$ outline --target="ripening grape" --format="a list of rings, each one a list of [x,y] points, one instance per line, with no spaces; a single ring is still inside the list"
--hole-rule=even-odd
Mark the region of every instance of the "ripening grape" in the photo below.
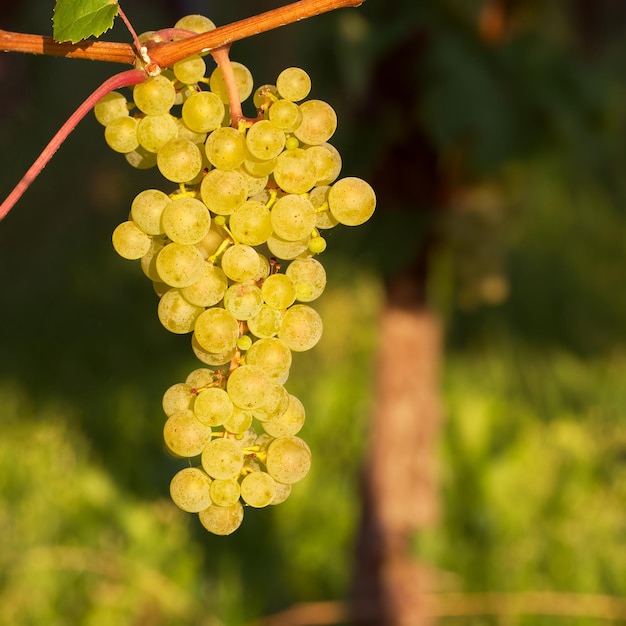
[[[157,153],[167,142],[178,137],[178,126],[174,118],[168,114],[160,115],[146,115],[139,123],[137,127],[137,139],[141,147],[150,152]]]
[[[138,121],[132,117],[117,117],[110,122],[105,128],[104,135],[106,143],[115,151],[121,153],[129,153],[138,148],[139,144],[137,133]]]
[[[311,80],[308,74],[300,68],[293,67],[283,70],[279,75],[276,82],[276,87],[282,98],[290,101],[297,102],[304,99],[309,94],[311,87]]]
[[[163,229],[168,238],[177,243],[188,245],[199,243],[209,232],[211,221],[209,210],[201,201],[190,197],[178,197],[170,202],[163,211],[161,219]]]
[[[193,331],[197,317],[204,311],[204,307],[199,307],[192,304],[185,300],[178,289],[169,289],[160,299],[158,305],[158,317],[163,326],[170,332],[178,334],[185,334]]]
[[[212,482],[209,476],[200,469],[190,467],[179,471],[172,479],[170,486],[170,494],[174,503],[181,509],[187,512],[197,513],[205,509],[211,505],[211,501],[210,490]]]
[[[328,203],[333,216],[341,223],[350,226],[360,225],[369,219],[373,213],[376,205],[376,199],[374,191],[368,183],[360,178],[349,177],[337,181],[331,188],[328,195]]]
[[[165,423],[163,435],[165,443],[170,451],[176,455],[182,457],[191,457],[199,455],[211,439],[212,433],[211,427],[203,424],[197,419],[191,410],[182,410],[171,415]]]
[[[261,290],[263,301],[270,307],[281,310],[287,309],[295,301],[296,295],[296,289],[294,284],[290,277],[285,274],[278,273],[268,276],[264,281]]]
[[[268,473],[275,480],[280,483],[292,484],[299,481],[308,473],[311,463],[311,453],[309,447],[303,440],[296,436],[278,438],[271,442],[267,450],[266,465]]]
[[[234,316],[226,310],[219,308],[208,308],[196,319],[194,336],[199,345],[204,349],[209,352],[220,354],[227,353],[235,348],[239,332],[239,326],[238,322]]]
[[[149,189],[141,192],[136,196],[131,205],[131,217],[138,227],[146,233],[150,235],[158,235],[164,232],[161,223],[161,216],[170,199],[168,195],[161,191],[156,189]]]
[[[131,260],[139,259],[149,251],[152,241],[148,235],[138,228],[136,224],[132,221],[126,221],[117,226],[112,235],[112,244],[117,253],[124,258]]]
[[[156,257],[156,269],[163,282],[173,287],[182,288],[192,285],[200,279],[204,271],[205,263],[201,253],[196,247],[173,242],[163,247]]]
[[[201,461],[203,468],[212,478],[224,480],[237,477],[243,465],[244,457],[241,447],[233,439],[220,438],[211,440],[202,451]]]
[[[268,473],[257,471],[246,475],[241,483],[241,498],[250,506],[258,508],[268,506],[276,495],[276,482]]]
[[[127,99],[121,92],[113,91],[105,95],[94,107],[94,113],[97,120],[101,125],[106,126],[115,119],[129,116],[129,111]]]
[[[323,326],[322,320],[319,314],[312,308],[307,305],[299,304],[293,306],[287,310],[283,316],[281,327],[278,333],[278,338],[289,348],[293,351],[305,351],[311,349],[321,338]]]
[[[242,102],[248,98],[252,92],[253,84],[253,79],[251,74],[247,67],[240,63],[232,62],[232,66],[237,84],[240,100]],[[216,67],[210,77],[209,83],[211,91],[219,96],[224,104],[229,104],[228,94],[222,72],[220,68]]]
[[[202,525],[210,532],[217,535],[229,535],[239,528],[242,522],[244,513],[243,508],[240,502],[238,502],[228,507],[223,507],[213,504],[206,509],[198,513],[199,519]]]
[[[318,100],[310,100],[300,104],[300,109],[303,117],[301,122],[294,132],[295,137],[303,143],[310,145],[317,145],[325,143],[331,138],[335,131],[337,126],[337,117],[333,108],[325,102]]]
[[[175,63],[172,68],[175,76],[180,82],[188,84],[194,84],[199,82],[204,76],[206,69],[206,64],[203,58],[196,54],[194,54]]]
[[[174,104],[176,96],[176,91],[172,82],[165,75],[162,74],[148,77],[145,81],[135,86],[133,90],[133,99],[135,104],[141,111],[147,115],[160,115],[168,112]]]

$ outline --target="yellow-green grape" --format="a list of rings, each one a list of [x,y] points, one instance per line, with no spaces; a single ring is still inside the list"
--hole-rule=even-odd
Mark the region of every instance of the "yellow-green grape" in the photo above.
[[[217,129],[220,125],[224,116],[224,105],[219,97],[215,94],[205,91],[193,93],[183,104],[181,114],[183,121],[189,129],[198,133],[205,133]]]
[[[272,477],[266,472],[257,471],[247,474],[243,479],[241,483],[241,498],[250,506],[260,508],[269,505],[275,496],[276,492],[276,483]]]
[[[234,170],[243,164],[246,154],[244,137],[237,129],[230,127],[220,127],[210,133],[205,144],[205,149],[206,155],[211,164],[215,167],[222,170]]]
[[[205,238],[196,244],[196,246],[201,252],[206,260],[217,251],[225,238],[225,233],[221,227],[216,224],[214,220],[212,220],[210,229]]]
[[[260,310],[263,303],[263,297],[260,289],[253,283],[233,283],[227,290],[224,296],[224,308],[231,313],[237,320],[246,320],[256,315]]]
[[[331,188],[329,185],[321,185],[313,188],[310,192],[308,198],[316,210],[316,228],[327,229],[332,228],[340,222],[331,214],[328,204],[328,195]]]
[[[159,237],[160,238],[153,238],[149,249],[147,253],[141,257],[140,262],[142,270],[146,276],[148,278],[155,283],[162,283],[164,284],[156,269],[156,257],[166,244],[164,239]],[[165,285],[165,289],[163,293],[169,289],[169,285]]]
[[[298,127],[302,120],[302,113],[298,105],[291,101],[283,99],[275,102],[271,105],[268,111],[269,119],[272,124],[286,133],[293,132]]]
[[[112,243],[115,250],[121,257],[131,260],[139,259],[149,251],[152,241],[149,235],[139,229],[133,221],[127,221],[118,225],[112,233]]]
[[[244,513],[242,504],[239,501],[228,507],[223,507],[213,504],[206,509],[198,513],[199,520],[204,528],[213,534],[222,536],[229,535],[239,528],[243,520]]]
[[[242,244],[235,244],[227,249],[224,253],[222,257],[221,267],[227,277],[236,282],[243,282],[254,279],[259,270],[260,261],[259,256],[255,249],[250,246]]]
[[[310,235],[315,226],[316,220],[315,209],[309,200],[303,196],[292,194],[287,194],[280,198],[271,208],[271,223],[275,234],[283,239],[290,241],[298,241]]]
[[[202,200],[212,213],[223,215],[230,215],[246,201],[246,193],[245,182],[242,176],[239,172],[232,170],[227,171],[215,169],[208,172],[202,181],[200,189]]]
[[[311,237],[308,245],[309,251],[315,254],[319,254],[323,252],[326,248],[327,244],[326,240],[322,237],[318,235]]]
[[[168,238],[177,243],[188,245],[200,242],[209,232],[211,221],[209,210],[201,201],[191,197],[184,196],[172,200],[165,208],[162,214],[162,224],[164,231]]]
[[[316,180],[316,173],[310,158],[306,150],[301,148],[297,148],[282,152],[277,158],[276,164],[273,173],[274,179],[277,185],[285,192],[291,194],[302,194],[308,192],[315,184]]]
[[[244,433],[248,429],[249,429],[252,423],[252,414],[248,411],[246,411],[234,405],[234,409],[229,419],[224,422],[223,426],[226,431],[236,434]]]
[[[266,109],[274,101],[278,98],[278,92],[275,86],[276,85],[267,84],[260,86],[254,91],[253,98],[254,106],[258,109]]]
[[[255,366],[261,370],[269,377],[275,379],[279,379],[288,373],[292,362],[292,357],[290,349],[279,339],[273,337],[260,339],[254,342],[246,354],[246,363]]]
[[[333,182],[338,176],[341,170],[342,165],[342,161],[338,151],[330,143],[322,143],[324,144],[306,147],[306,150],[315,168],[317,180],[316,183],[317,186],[327,185]]]
[[[217,438],[209,442],[202,451],[201,461],[203,469],[213,478],[223,480],[237,477],[243,466],[244,458],[243,451],[235,440],[223,438]]]
[[[289,402],[289,394],[283,385],[276,381],[272,381],[266,389],[264,401],[261,406],[253,410],[253,414],[256,419],[262,422],[278,417],[288,410]]]
[[[216,375],[214,370],[207,368],[198,368],[190,372],[185,381],[185,384],[190,385],[192,388],[197,390],[198,388],[213,384],[216,378]]]
[[[248,151],[242,167],[252,176],[259,177],[269,176],[273,171],[277,162],[276,158],[265,160],[254,158]]]
[[[323,329],[323,325],[321,317],[316,311],[307,305],[297,304],[288,309],[283,316],[281,327],[278,333],[278,337],[290,350],[298,352],[309,350],[318,342],[321,337]]]
[[[236,169],[244,178],[246,195],[249,198],[263,192],[266,188],[268,177],[267,175],[257,176],[252,175],[242,166]]]
[[[304,70],[294,67],[284,69],[280,74],[276,81],[276,87],[281,97],[287,100],[295,102],[301,101],[309,94],[311,87],[311,80],[309,76]]]
[[[214,479],[210,486],[210,498],[213,504],[224,507],[231,506],[235,504],[239,500],[240,494],[240,487],[239,483],[235,478],[225,480],[219,479]]]
[[[297,434],[303,426],[305,421],[305,408],[301,401],[293,395],[289,394],[289,401],[287,409],[280,414],[271,417],[262,424],[263,428],[267,434],[277,438],[284,437],[289,437]]]
[[[228,286],[228,280],[222,269],[209,263],[205,263],[203,269],[201,276],[195,283],[181,289],[181,294],[188,302],[197,306],[206,307],[210,307],[216,304],[223,298]]]
[[[129,116],[129,109],[126,97],[121,92],[113,91],[102,97],[94,107],[94,112],[96,119],[102,126],[106,126],[115,119]]]
[[[211,505],[211,501],[210,490],[212,481],[207,474],[198,468],[189,467],[181,470],[172,478],[170,485],[170,493],[173,503],[184,511],[194,513],[204,510]]]
[[[229,352],[235,348],[239,332],[239,324],[235,317],[229,312],[221,308],[211,308],[204,311],[196,320],[194,336],[200,346],[206,351],[217,354],[224,354]]]
[[[146,115],[139,123],[137,127],[137,138],[141,147],[150,152],[156,153],[161,148],[168,142],[178,136],[178,127],[174,118],[168,114],[162,115]]]
[[[212,387],[203,390],[198,394],[194,403],[193,410],[196,417],[204,424],[211,426],[220,426],[232,415],[233,409],[233,404],[225,390],[218,387]]]
[[[247,131],[245,141],[250,154],[257,159],[266,160],[276,157],[282,152],[285,144],[285,135],[283,131],[275,126],[268,120],[260,120],[252,125]]]
[[[290,260],[300,256],[307,251],[310,237],[305,238],[297,241],[288,241],[279,237],[275,234],[274,234],[268,238],[267,245],[271,253],[276,257],[283,260]]]
[[[196,319],[205,309],[194,305],[185,300],[178,289],[170,289],[160,299],[158,305],[158,317],[161,323],[168,331],[178,334],[185,334],[193,331]]]
[[[187,139],[198,145],[203,144],[206,140],[208,134],[204,131],[196,131],[190,128],[185,122],[182,118],[176,118],[177,130],[177,138],[182,139]]]
[[[192,349],[196,357],[203,363],[210,366],[220,366],[230,362],[236,354],[236,347],[234,347],[230,350],[222,353],[216,353],[205,350],[198,342],[194,334],[192,337]]]
[[[285,271],[285,275],[289,277],[294,283],[296,292],[296,299],[302,302],[309,302],[318,298],[323,292],[325,288],[327,279],[325,270],[322,264],[314,258],[308,257],[309,258],[296,259],[291,262]]]
[[[172,139],[161,148],[157,153],[157,166],[162,175],[167,179],[173,182],[180,183],[188,182],[195,178],[202,170],[203,162],[202,153],[195,143],[187,139]]]
[[[271,269],[269,261],[263,254],[259,254],[259,270],[257,274],[254,279],[256,282],[261,281],[268,277]]]
[[[163,396],[162,403],[163,410],[168,417],[178,412],[191,409],[195,400],[195,394],[192,393],[192,386],[185,383],[176,383],[167,389]]]
[[[236,210],[231,216],[229,222],[229,228],[239,243],[245,244],[251,246],[257,246],[266,242],[273,232],[270,211],[264,204],[254,201],[247,201]]]
[[[203,58],[196,54],[195,54],[174,63],[172,68],[175,76],[180,82],[187,84],[196,84],[203,78],[206,71],[206,64]]]
[[[248,98],[252,92],[253,86],[253,78],[251,72],[243,64],[236,62],[232,62],[232,68],[234,73],[239,94],[239,99],[242,102]],[[209,80],[209,85],[212,92],[217,94],[221,99],[223,103],[228,104],[229,100],[228,94],[222,72],[218,65],[212,73]]]
[[[311,453],[309,447],[303,440],[296,436],[276,438],[271,442],[267,449],[266,464],[267,472],[279,483],[293,484],[305,477],[311,467]]]
[[[129,152],[124,155],[127,162],[134,168],[142,170],[151,168],[156,166],[157,156],[155,153],[149,152],[139,145],[136,149]]]
[[[132,219],[141,230],[150,235],[158,235],[164,233],[161,223],[161,216],[170,199],[168,195],[161,191],[156,189],[148,189],[139,193],[134,199],[131,205],[131,215]]]
[[[338,180],[331,188],[328,195],[328,203],[333,216],[342,224],[350,226],[357,226],[368,220],[374,212],[376,204],[376,196],[371,186],[364,180],[354,177],[348,177]]]
[[[214,22],[205,16],[197,14],[193,14],[182,17],[178,20],[173,28],[191,31],[199,34],[213,30],[216,28]]]
[[[286,501],[291,493],[291,484],[280,483],[276,482],[276,491],[274,497],[270,503],[270,505],[276,505]]]
[[[182,288],[192,285],[199,280],[202,276],[204,269],[206,263],[199,250],[194,246],[189,246],[173,242],[163,247],[156,257],[156,269],[163,282],[173,287]]]
[[[105,128],[104,133],[105,141],[110,148],[119,153],[128,153],[137,149],[139,145],[137,134],[138,121],[132,117],[120,117],[112,120]]]
[[[176,91],[172,82],[165,76],[161,74],[160,75],[148,77],[145,81],[135,86],[133,90],[133,100],[138,109],[147,115],[159,115],[168,113],[171,108],[174,104],[176,96]]]
[[[285,148],[287,150],[293,150],[299,147],[300,143],[298,139],[295,136],[291,135],[286,139]]]
[[[280,328],[282,321],[282,316],[280,311],[264,304],[259,311],[257,315],[247,320],[247,324],[249,329],[252,334],[259,338],[269,338],[275,336]]]
[[[165,424],[163,434],[164,440],[167,447],[172,453],[180,457],[191,457],[199,455],[211,439],[212,433],[211,427],[203,424],[197,419],[191,410],[184,410],[171,414]]]
[[[267,387],[269,383],[268,377],[263,370],[255,366],[246,364],[238,367],[231,372],[227,381],[227,391],[231,399],[235,405],[245,410],[253,410],[259,407],[263,404]]]
[[[299,105],[303,118],[300,124],[294,131],[294,136],[303,143],[310,145],[318,145],[327,142],[333,135],[337,127],[337,117],[333,108],[327,103],[320,100],[309,100]]]
[[[243,335],[238,338],[237,344],[237,348],[244,352],[248,350],[252,344],[252,338],[248,335]]]
[[[296,288],[291,278],[284,274],[277,273],[269,276],[264,280],[261,290],[264,302],[269,306],[276,309],[283,310],[292,305],[296,298]]]

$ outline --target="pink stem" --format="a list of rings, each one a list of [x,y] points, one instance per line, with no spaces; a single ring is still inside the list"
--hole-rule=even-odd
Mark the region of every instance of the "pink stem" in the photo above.
[[[143,82],[147,76],[143,70],[135,69],[124,71],[113,76],[100,85],[74,112],[60,128],[19,182],[0,206],[0,221],[4,218],[46,165],[71,132],[84,117],[103,96],[116,89],[137,84]]]
[[[222,72],[229,98],[230,111],[232,127],[238,128],[239,122],[244,118],[241,105],[239,90],[233,68],[229,56],[230,48],[230,44],[209,51]]]
[[[137,54],[141,55],[141,51],[142,45],[139,39],[137,34],[128,18],[126,16],[118,2],[118,13],[129,31],[133,40],[137,53]]]

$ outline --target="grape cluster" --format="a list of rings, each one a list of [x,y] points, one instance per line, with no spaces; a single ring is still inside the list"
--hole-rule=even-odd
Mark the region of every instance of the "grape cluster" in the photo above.
[[[311,464],[311,450],[297,434],[305,421],[305,408],[285,387],[294,353],[313,348],[322,335],[322,318],[309,304],[321,295],[326,285],[325,267],[314,257],[327,247],[320,232],[339,224],[355,226],[372,216],[376,201],[372,188],[362,179],[348,177],[337,180],[342,166],[338,151],[329,142],[338,122],[331,106],[320,100],[305,100],[312,86],[308,73],[295,67],[282,71],[273,85],[260,86],[252,95],[259,116],[232,125],[228,92],[219,66],[207,78],[204,58],[194,55],[134,86],[131,103],[120,91],[107,95],[95,107],[96,118],[105,126],[104,135],[109,146],[138,168],[156,167],[167,181],[179,185],[167,193],[157,189],[143,190],[132,202],[129,219],[113,230],[113,248],[125,259],[139,259],[159,298],[158,316],[165,329],[178,334],[191,333],[191,348],[203,366],[191,372],[185,381],[174,384],[164,393],[164,440],[170,452],[177,457],[198,459],[197,467],[188,467],[175,474],[170,487],[171,498],[183,510],[197,513],[204,528],[218,535],[231,534],[242,522],[244,506],[260,507],[285,501],[294,483],[306,476]],[[232,63],[241,102],[253,93],[252,75],[244,65]],[[201,32],[214,27],[206,17],[188,16],[177,23],[176,28]]]

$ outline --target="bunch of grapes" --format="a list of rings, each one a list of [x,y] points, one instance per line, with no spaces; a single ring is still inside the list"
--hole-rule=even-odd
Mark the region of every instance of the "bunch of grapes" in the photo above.
[[[320,232],[339,224],[354,226],[363,223],[374,213],[375,193],[365,181],[351,177],[340,179],[341,157],[329,142],[338,122],[331,106],[320,100],[305,100],[312,86],[308,74],[298,67],[281,71],[275,85],[264,85],[254,92],[251,74],[244,65],[232,63],[241,101],[252,95],[259,116],[232,124],[228,92],[219,66],[207,77],[205,59],[195,54],[134,87],[131,102],[119,91],[109,94],[95,106],[95,116],[105,127],[104,136],[111,149],[124,154],[131,165],[138,168],[156,167],[174,190],[146,189],[132,201],[129,219],[118,226],[112,236],[114,249],[125,259],[139,259],[159,298],[158,316],[165,329],[178,334],[191,333],[191,348],[203,366],[191,372],[185,381],[174,384],[164,393],[164,441],[174,456],[196,460],[195,464],[176,473],[169,488],[174,503],[185,511],[197,513],[203,526],[214,534],[229,535],[242,523],[244,506],[261,507],[282,502],[289,496],[291,485],[306,476],[311,464],[311,450],[298,434],[305,421],[303,404],[285,389],[293,354],[313,348],[322,336],[322,320],[310,303],[323,294],[327,273],[316,257],[327,245]],[[215,27],[206,17],[186,16],[174,28],[202,32]]]

